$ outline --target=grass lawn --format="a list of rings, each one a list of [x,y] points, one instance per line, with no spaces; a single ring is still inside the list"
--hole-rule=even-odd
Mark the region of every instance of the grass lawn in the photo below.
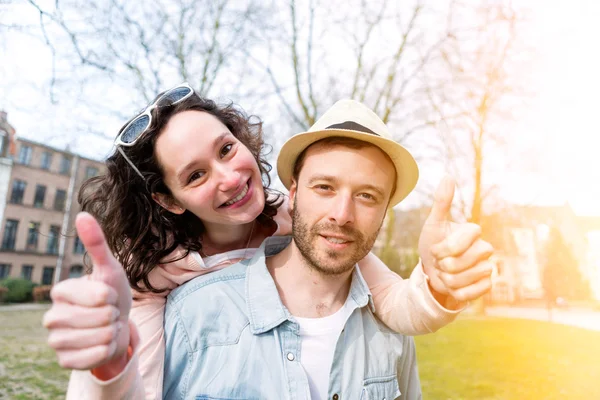
[[[69,372],[61,369],[55,361],[54,353],[46,344],[46,331],[41,325],[42,316],[44,311],[0,311],[0,399],[64,399]]]
[[[600,332],[596,332],[542,322],[506,319],[462,319],[434,334],[416,338],[418,360],[424,399],[516,399],[520,400],[557,399],[600,399]]]
[[[444,400],[449,399],[516,399],[520,400],[539,399],[600,399],[600,333],[545,323],[520,320],[488,319],[461,319],[437,334],[417,337],[417,349],[424,399]],[[42,311],[0,311],[0,399],[64,399],[69,373],[59,368],[52,352],[45,344],[46,332],[41,326]]]

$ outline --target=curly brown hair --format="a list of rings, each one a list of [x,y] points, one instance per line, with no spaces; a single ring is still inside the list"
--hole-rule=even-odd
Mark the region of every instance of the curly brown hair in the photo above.
[[[184,101],[174,104],[159,104],[152,112],[152,124],[133,146],[121,148],[142,174],[144,179],[137,174],[117,150],[106,160],[107,174],[88,179],[80,189],[78,199],[83,211],[89,212],[97,219],[103,230],[109,247],[126,272],[130,285],[138,291],[162,292],[164,288],[153,288],[148,278],[150,271],[160,264],[176,261],[185,257],[192,251],[200,251],[202,247],[201,237],[206,230],[202,222],[196,215],[186,210],[182,215],[170,213],[152,199],[151,193],[160,193],[173,196],[163,180],[163,173],[154,150],[157,139],[171,117],[180,112],[194,110],[209,113],[221,121],[241,143],[245,145],[254,156],[262,176],[265,198],[265,207],[256,222],[271,228],[274,224],[273,218],[282,202],[281,193],[268,188],[271,182],[269,174],[272,168],[266,159],[266,147],[263,140],[262,121],[256,117],[247,115],[243,110],[233,104],[219,105],[213,101],[194,94]],[[186,251],[176,259],[165,260],[179,245]]]

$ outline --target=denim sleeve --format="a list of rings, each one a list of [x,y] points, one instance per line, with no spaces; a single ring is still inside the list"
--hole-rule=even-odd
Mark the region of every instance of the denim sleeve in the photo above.
[[[417,364],[415,343],[413,338],[408,336],[404,336],[403,351],[402,357],[398,361],[398,379],[399,389],[401,393],[401,400],[422,400],[422,393],[418,369]]]
[[[164,327],[165,343],[165,356],[163,386],[163,399],[185,399],[188,375],[188,365],[192,353],[189,352],[189,342],[186,330],[176,306],[168,302],[165,311]]]

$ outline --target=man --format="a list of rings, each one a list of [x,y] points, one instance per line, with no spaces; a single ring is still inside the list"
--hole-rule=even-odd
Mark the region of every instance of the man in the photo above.
[[[289,188],[293,214],[293,238],[275,237],[267,239],[252,259],[218,272],[195,279],[170,293],[165,314],[166,352],[164,398],[325,399],[419,399],[421,394],[413,339],[392,332],[375,317],[371,294],[356,264],[367,255],[374,243],[388,209],[406,197],[415,186],[418,174],[416,164],[410,154],[390,138],[384,123],[371,111],[355,101],[341,101],[332,107],[308,132],[294,136],[282,148],[278,162],[278,172],[283,183]],[[474,285],[465,285],[460,274],[451,276],[445,269],[457,272],[475,254],[475,234],[457,243],[456,236],[446,233],[448,201],[435,205],[420,244],[429,253],[422,255],[425,268],[440,267],[439,278],[430,283],[446,303],[469,295],[446,289],[480,290],[488,284],[482,267],[466,271]],[[432,246],[432,240],[450,239]]]

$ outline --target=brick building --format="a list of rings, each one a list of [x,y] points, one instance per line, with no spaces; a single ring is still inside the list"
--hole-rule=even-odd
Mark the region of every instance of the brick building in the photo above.
[[[6,112],[0,110],[0,220],[2,220],[5,206],[8,194],[8,186],[12,165],[12,160],[11,156],[14,152],[14,139],[15,129],[8,123]]]
[[[8,277],[18,277],[27,279],[39,284],[50,284],[68,277],[79,276],[84,272],[83,261],[84,248],[78,239],[74,227],[74,219],[79,209],[77,194],[80,186],[87,179],[103,172],[104,164],[96,161],[25,139],[15,139],[14,144],[14,154],[10,157],[12,160],[4,204],[0,204],[4,209],[0,227],[0,279]]]

